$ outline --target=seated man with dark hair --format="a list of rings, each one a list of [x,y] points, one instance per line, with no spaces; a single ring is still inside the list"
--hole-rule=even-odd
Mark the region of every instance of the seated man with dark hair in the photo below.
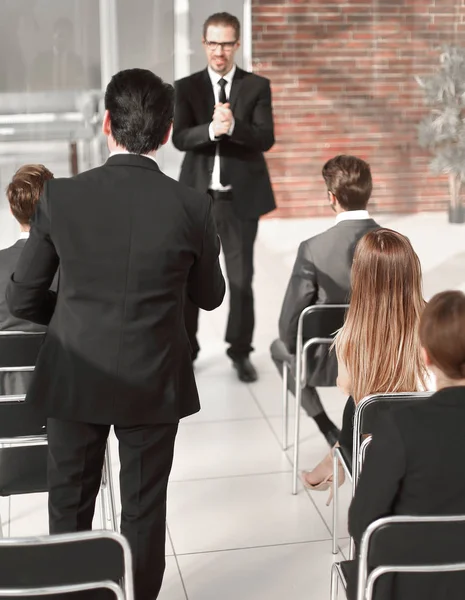
[[[20,237],[15,244],[0,251],[0,331],[45,331],[45,327],[13,316],[8,309],[5,298],[6,287],[15,268],[27,239],[29,237],[30,223],[36,205],[42,193],[46,181],[54,178],[53,174],[41,164],[31,164],[23,166],[16,172],[7,188],[7,195],[11,213],[20,225]]]
[[[344,304],[349,301],[350,289],[350,273],[356,244],[368,231],[380,227],[369,215],[366,209],[372,190],[372,178],[369,164],[354,156],[341,155],[333,158],[324,165],[322,175],[326,185],[330,206],[336,214],[336,224],[328,230],[301,243],[284,299],[279,322],[279,338],[271,344],[271,357],[282,374],[284,360],[295,365],[296,338],[299,315],[308,306],[319,304]],[[337,369],[335,358],[324,351],[313,362],[312,376],[302,393],[302,404],[308,415],[313,418],[331,447],[338,441],[339,430],[326,414],[315,387],[336,385]],[[289,389],[294,393],[295,387],[294,372],[290,372]]]

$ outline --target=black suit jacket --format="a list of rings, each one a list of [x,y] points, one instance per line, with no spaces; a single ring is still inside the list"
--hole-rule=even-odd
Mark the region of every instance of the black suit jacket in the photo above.
[[[350,275],[356,244],[366,233],[380,226],[372,219],[342,221],[324,232],[302,242],[299,247],[297,256],[283,302],[279,322],[279,335],[291,354],[295,354],[298,320],[301,313],[306,307],[317,304],[348,304],[350,293]],[[335,386],[337,375],[337,363],[334,353],[328,355],[327,347],[321,347],[309,357],[309,386]]]
[[[194,303],[205,310],[212,310],[221,304],[226,289],[218,260],[220,247],[209,198],[165,176],[150,157],[123,154],[110,157],[105,165],[70,179],[59,179],[48,182],[37,208],[29,238],[8,288],[7,299],[11,311],[18,317],[50,325],[38,361],[27,399],[45,408],[48,416],[85,422],[126,425],[173,422],[200,409],[183,317],[184,298],[186,293]],[[58,295],[47,290],[59,265],[60,285]]]
[[[236,67],[229,99],[235,122],[234,130],[231,136],[223,136],[218,142],[211,142],[209,135],[209,128],[214,110],[214,93],[207,69],[191,75],[175,83],[176,99],[173,135],[172,139],[176,148],[186,152],[180,175],[180,181],[202,192],[206,192],[210,184],[217,144],[219,144],[221,160],[225,160],[233,191],[233,201],[236,212],[241,219],[251,219],[256,218],[276,208],[267,166],[263,154],[274,145],[274,132],[270,84],[269,80]]]
[[[442,389],[429,399],[412,406],[394,409],[380,419],[373,431],[373,441],[368,449],[364,465],[349,512],[349,529],[357,544],[369,524],[380,517],[394,515],[465,515],[465,470],[463,466],[463,441],[465,437],[465,387]],[[465,597],[465,577],[461,574],[457,580],[455,576],[430,575],[426,578],[406,576],[397,576],[391,584],[395,587],[382,597],[391,600],[405,600],[418,597],[424,600],[457,600]],[[449,585],[453,580],[461,581],[461,586]]]
[[[0,331],[20,331],[33,332],[37,331],[41,332],[46,330],[46,327],[31,322],[23,319],[19,319],[10,313],[5,297],[7,286],[19,260],[23,249],[26,243],[26,239],[22,238],[17,241],[14,245],[6,249],[0,250]]]

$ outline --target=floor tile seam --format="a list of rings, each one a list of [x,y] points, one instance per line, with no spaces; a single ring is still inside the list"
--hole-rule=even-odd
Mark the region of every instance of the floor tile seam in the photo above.
[[[199,425],[212,424],[216,424],[232,422],[241,422],[260,421],[264,420],[262,416],[256,417],[245,417],[226,419],[217,419],[201,421],[180,422],[179,428],[194,426]]]
[[[316,544],[320,544],[325,543],[329,545],[331,541],[331,538],[321,538],[323,539],[311,540],[302,540],[294,542],[286,542],[270,544],[265,544],[249,546],[245,546],[208,550],[189,552],[177,552],[176,557],[196,556],[200,555],[217,554],[221,553],[260,549],[279,548],[283,547]]]
[[[170,479],[169,484],[174,484],[187,483],[207,481],[224,480],[237,479],[241,478],[254,477],[267,476],[272,475],[291,474],[291,470],[281,470],[279,471],[273,471],[259,472],[238,474],[228,475],[222,475],[206,477],[185,479]]]

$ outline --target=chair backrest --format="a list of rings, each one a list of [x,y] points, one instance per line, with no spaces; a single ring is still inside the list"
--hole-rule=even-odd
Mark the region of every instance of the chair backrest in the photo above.
[[[31,437],[46,434],[46,417],[40,412],[35,409],[33,405],[25,401],[25,395],[19,395],[15,396],[0,396],[0,441],[7,438]]]
[[[413,392],[411,393],[381,394],[376,394],[368,396],[362,399],[356,407],[354,419],[353,445],[352,460],[353,485],[354,489],[357,483],[360,472],[359,467],[359,454],[363,436],[371,434],[375,423],[380,418],[394,407],[407,406],[417,402],[427,400],[432,394],[432,392]]]
[[[39,351],[44,339],[45,333],[41,332],[0,332],[0,368],[5,369],[19,367],[31,367],[35,365]]]
[[[425,573],[455,571],[465,571],[465,515],[457,516],[395,516],[382,518],[370,524],[363,536],[360,547],[357,600],[364,600],[372,597],[375,582],[383,575],[390,573]]]
[[[48,492],[47,471],[47,451],[46,418],[25,401],[25,395],[21,396],[0,396],[0,496],[9,496],[18,494]]]
[[[31,538],[9,538],[0,540],[0,597],[10,597],[15,590],[22,590],[25,596],[39,590],[44,594],[53,594],[53,588],[60,587],[61,593],[69,593],[82,584],[94,584],[93,589],[100,588],[99,582],[117,582],[123,588],[125,600],[133,600],[133,579],[131,554],[128,543],[122,535],[107,531],[96,531]]]
[[[328,361],[332,338],[336,332],[343,324],[348,305],[314,305],[306,308],[301,312],[298,322],[296,345],[296,369],[303,377],[301,384],[305,385],[306,371],[309,370],[308,376],[316,375],[318,381],[317,385],[334,385],[336,377],[336,356],[332,356],[334,375],[329,374],[321,361]],[[320,359],[320,371],[322,368],[324,375],[324,380],[314,373],[314,362],[316,358]],[[305,368],[301,370],[302,364],[304,341],[307,349],[305,353]]]
[[[305,341],[312,338],[324,338],[333,337],[336,331],[341,328],[344,322],[345,315],[348,308],[348,304],[343,304],[339,305],[315,305],[308,307],[302,312],[298,322],[302,321],[302,326],[301,335]]]

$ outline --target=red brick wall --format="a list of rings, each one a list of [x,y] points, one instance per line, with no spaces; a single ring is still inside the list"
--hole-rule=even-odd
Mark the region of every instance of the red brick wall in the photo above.
[[[414,212],[421,210],[445,209],[448,197],[447,178],[431,175],[428,168],[430,155],[417,147],[416,126],[428,110],[423,103],[423,96],[413,76],[431,73],[438,63],[439,48],[444,44],[465,43],[465,0],[252,0],[253,52],[254,71],[271,79],[277,143],[267,156],[279,208],[273,216],[290,217],[328,214],[326,195],[320,169],[328,158],[340,153],[357,154],[371,164],[375,186],[372,203],[372,211]]]

